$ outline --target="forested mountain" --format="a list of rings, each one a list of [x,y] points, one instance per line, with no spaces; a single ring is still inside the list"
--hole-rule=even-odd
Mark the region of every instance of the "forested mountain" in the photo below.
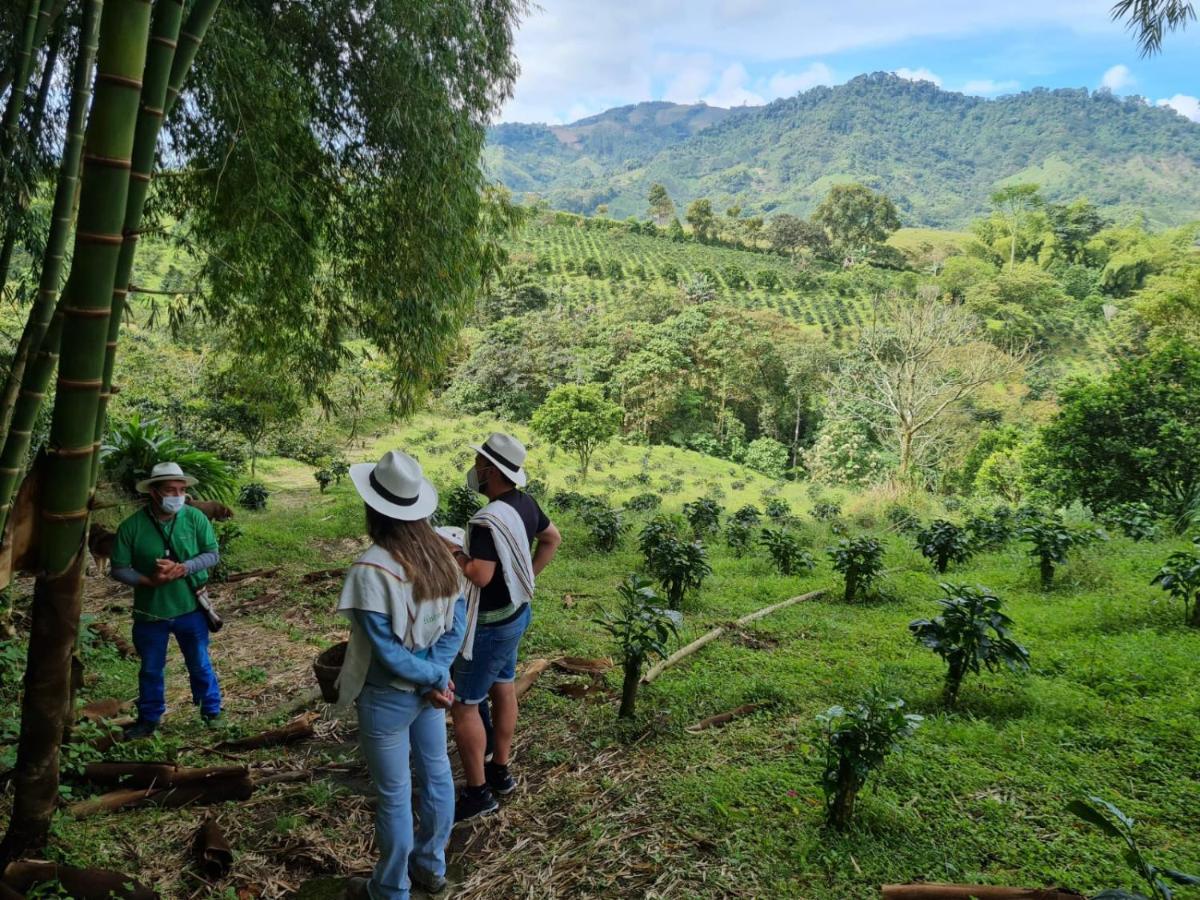
[[[791,212],[807,216],[835,182],[857,180],[893,197],[907,224],[958,227],[987,210],[989,194],[1003,182],[1035,182],[1050,201],[1083,196],[1106,208],[1142,210],[1155,224],[1177,224],[1200,216],[1200,127],[1169,109],[1152,107],[1139,98],[1120,99],[1105,91],[1039,89],[990,101],[943,90],[933,85],[876,72],[833,88],[821,87],[764,106],[727,111],[710,107],[649,103],[618,109],[565,126],[502,124],[491,131],[486,159],[492,173],[516,192],[539,192],[557,207],[586,213],[605,203],[613,217],[645,216],[650,184],[663,183],[680,209],[694,198],[708,197],[719,207],[736,202],[748,213]]]

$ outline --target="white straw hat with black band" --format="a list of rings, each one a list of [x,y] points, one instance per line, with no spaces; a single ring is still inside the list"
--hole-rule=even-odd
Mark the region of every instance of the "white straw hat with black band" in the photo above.
[[[472,449],[482,455],[491,462],[518,487],[526,487],[527,477],[524,467],[527,454],[525,446],[517,439],[509,435],[497,432],[492,434],[481,446],[470,445]]]
[[[391,518],[406,521],[414,521],[427,518],[436,510],[438,503],[438,492],[424,476],[420,463],[403,451],[388,451],[377,463],[363,463],[350,466],[350,476],[359,494],[367,505],[376,511]]]
[[[186,475],[178,464],[174,462],[160,462],[153,467],[148,477],[137,482],[136,489],[139,493],[148,493],[151,487],[157,483],[172,481],[183,481],[187,487],[198,483],[195,477]]]

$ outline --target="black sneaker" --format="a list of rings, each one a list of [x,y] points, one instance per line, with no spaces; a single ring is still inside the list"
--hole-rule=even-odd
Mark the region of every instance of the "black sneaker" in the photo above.
[[[465,787],[456,800],[455,809],[455,824],[460,823],[496,812],[499,808],[499,804],[486,784],[479,787]]]
[[[409,875],[412,885],[430,895],[438,895],[447,889],[448,883],[446,878],[424,870],[417,866],[410,864]]]
[[[127,741],[143,739],[151,737],[156,731],[158,723],[145,720],[139,719],[134,723],[123,730],[122,740]]]
[[[489,762],[485,766],[485,775],[487,783],[493,793],[502,796],[508,796],[516,790],[517,785],[510,773],[507,765]]]

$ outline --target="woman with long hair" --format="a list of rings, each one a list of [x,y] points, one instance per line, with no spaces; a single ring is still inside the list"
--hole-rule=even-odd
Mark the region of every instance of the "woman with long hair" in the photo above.
[[[337,609],[351,622],[351,637],[338,683],[338,707],[357,701],[361,748],[377,792],[376,843],[381,857],[370,879],[355,879],[353,892],[378,900],[409,898],[411,882],[433,894],[445,888],[445,851],[454,819],[454,787],[447,750],[445,712],[453,703],[454,687],[449,672],[467,631],[467,604],[458,565],[428,520],[437,507],[437,494],[414,458],[393,450],[376,463],[351,466],[350,476],[365,504],[371,547],[349,568]],[[419,786],[418,824],[414,830],[410,760]]]

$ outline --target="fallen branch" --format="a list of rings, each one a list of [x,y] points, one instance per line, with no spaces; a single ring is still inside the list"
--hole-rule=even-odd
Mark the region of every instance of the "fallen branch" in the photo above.
[[[241,614],[251,609],[268,604],[269,603],[281,599],[283,595],[282,591],[272,590],[268,590],[242,602],[234,606],[229,609],[229,614]]]
[[[314,724],[319,717],[317,712],[308,712],[298,717],[280,728],[272,729],[250,737],[223,741],[215,747],[219,750],[252,750],[291,743],[311,738],[314,734]]]
[[[1079,900],[1085,895],[1062,889],[1042,889],[995,886],[980,886],[949,884],[910,884],[906,885],[883,885],[882,890],[883,900]]]
[[[687,728],[687,732],[696,733],[713,728],[721,727],[736,719],[750,714],[763,707],[763,703],[749,703],[736,708],[704,719]]]
[[[787,607],[822,596],[826,592],[822,589],[788,599],[748,614],[729,624],[717,626],[649,669],[640,680],[644,684],[648,684],[655,680],[667,669],[695,653],[711,642],[717,640],[732,628],[741,627]]]
[[[233,852],[224,834],[215,820],[208,818],[202,823],[197,832],[194,848],[197,864],[202,873],[211,880],[223,877],[229,872],[233,864]]]
[[[561,657],[553,661],[554,667],[562,671],[574,674],[599,675],[607,672],[614,667],[611,659],[603,658]]]
[[[168,763],[142,762],[96,762],[85,765],[84,778],[95,785],[128,788],[165,788],[194,784],[217,778],[230,778],[248,775],[248,770],[243,766],[196,767],[183,767]]]
[[[515,684],[515,692],[518,699],[527,693],[540,676],[550,665],[550,660],[542,658],[529,662]]]
[[[77,900],[107,900],[112,897],[134,900],[156,900],[160,894],[122,873],[100,869],[85,869],[48,862],[21,860],[9,864],[4,870],[3,881],[5,885],[21,894],[31,891],[36,885],[58,881],[69,895]]]
[[[262,568],[245,572],[234,573],[226,577],[223,583],[228,584],[244,581],[251,579],[272,577],[280,571],[278,566],[273,568]]]
[[[337,568],[317,571],[307,573],[301,577],[301,583],[307,585],[335,578],[340,578],[344,576],[346,572],[346,567]]]
[[[112,644],[122,658],[130,659],[137,655],[135,648],[128,640],[111,626],[106,623],[93,622],[88,626],[98,638]]]
[[[213,777],[205,780],[182,784],[176,787],[119,789],[70,805],[67,812],[75,818],[84,818],[102,813],[143,806],[156,806],[164,808],[177,808],[194,804],[205,805],[230,801],[243,801],[249,799],[256,787],[245,770],[240,770],[241,774]]]

